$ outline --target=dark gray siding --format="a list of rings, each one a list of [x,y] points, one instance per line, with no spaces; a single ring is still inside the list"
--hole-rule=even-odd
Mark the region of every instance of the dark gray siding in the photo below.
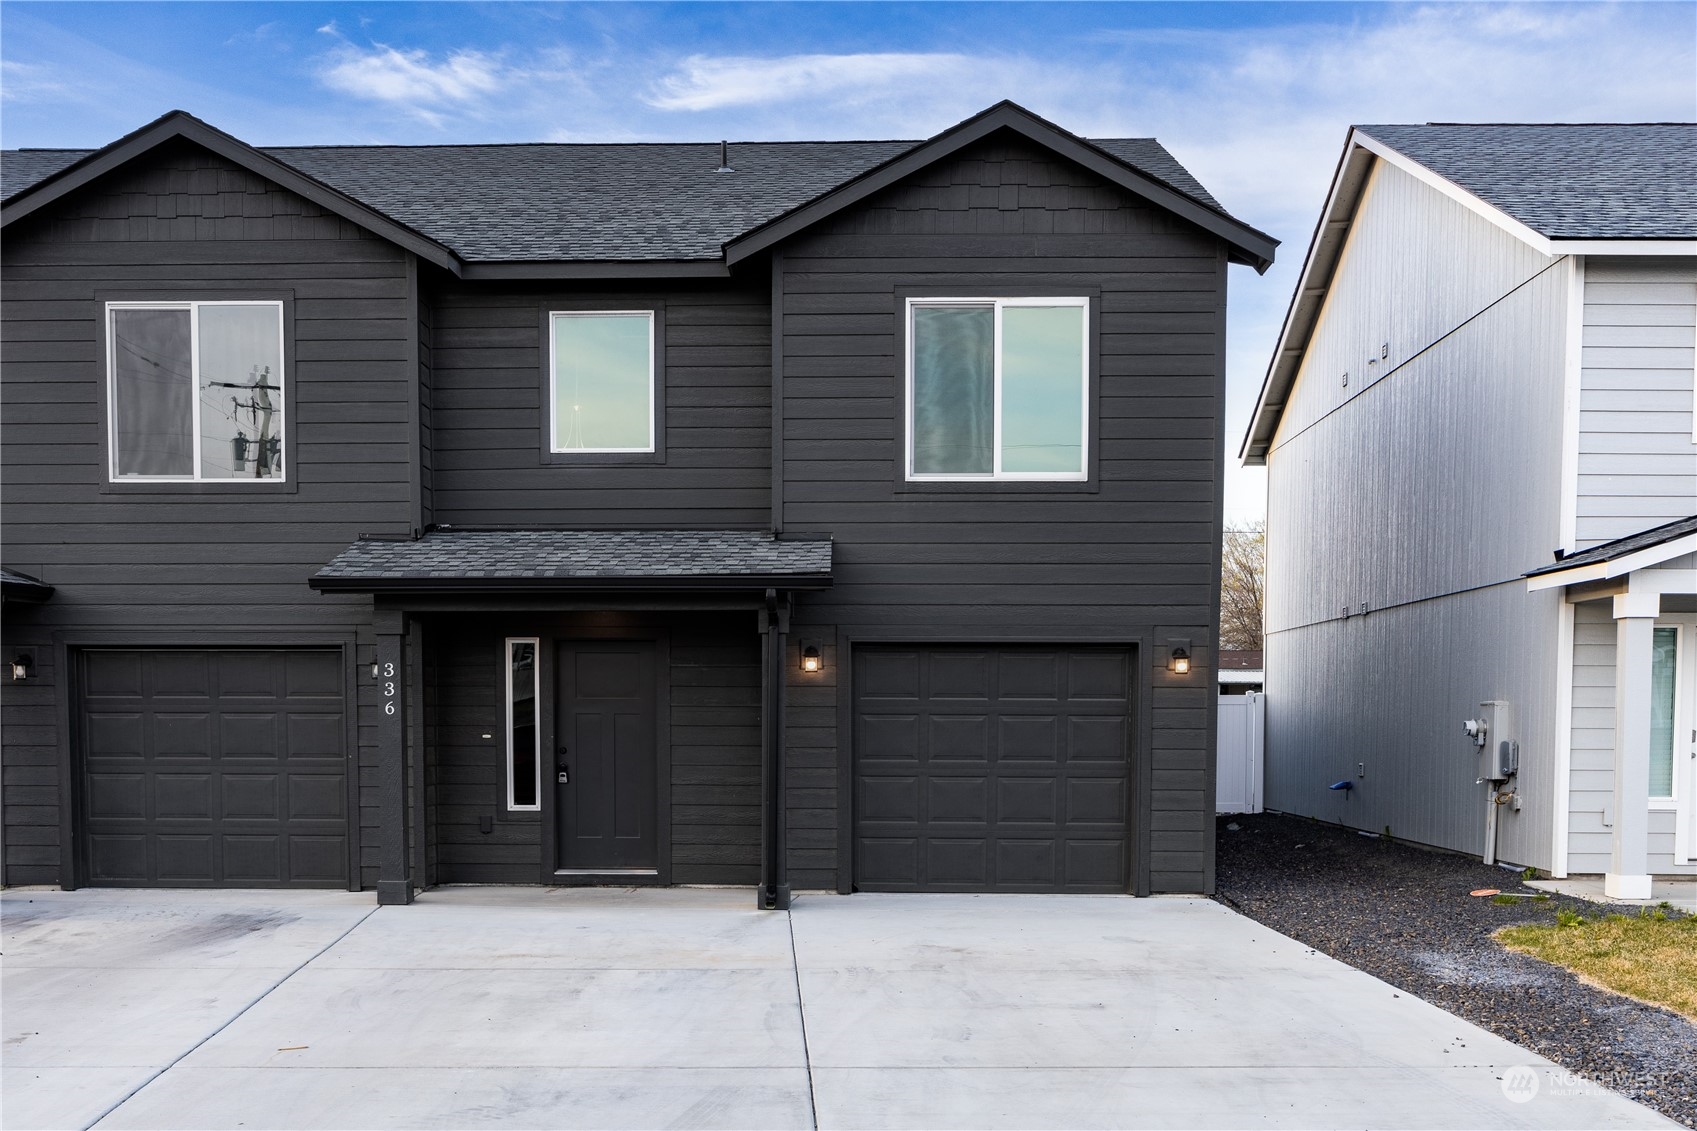
[[[595,528],[764,527],[770,522],[770,302],[763,278],[750,290],[722,283],[694,289],[622,294],[603,288],[569,293],[443,286],[435,295],[432,361],[432,496],[435,521],[446,524],[551,525]],[[582,457],[570,466],[545,461],[547,414],[542,371],[548,357],[541,323],[547,310],[642,307],[660,303],[664,338],[664,451],[659,459],[619,455]]]
[[[1146,743],[1139,856],[1152,890],[1202,890],[1211,885],[1211,645],[1215,620],[1224,343],[1225,248],[1211,236],[1027,145],[993,140],[929,170],[784,245],[780,262],[782,525],[786,532],[830,531],[836,542],[836,587],[800,600],[796,637],[933,640],[1006,638],[1150,641],[1137,717]],[[900,328],[903,293],[1011,294],[1023,286],[1035,294],[1097,295],[1100,390],[1094,475],[1090,484],[925,486],[903,483]],[[835,882],[824,833],[842,834],[837,789],[820,771],[829,756],[848,757],[822,688],[790,711],[791,866],[796,887]],[[1198,670],[1182,681],[1164,671],[1167,636],[1189,637],[1200,650]]]
[[[671,877],[673,883],[754,884],[758,878],[760,827],[760,644],[752,615],[702,615],[653,619],[609,615],[563,620],[549,616],[492,630],[485,618],[442,618],[429,624],[427,729],[433,740],[427,775],[437,882],[537,883],[554,852],[543,845],[540,816],[505,812],[504,711],[500,650],[505,635],[593,636],[611,631],[639,635],[649,632],[667,639],[670,665],[669,741]],[[544,689],[544,710],[556,709],[552,689]],[[492,831],[480,831],[486,817]]]
[[[277,641],[281,633],[353,636],[369,605],[359,598],[318,596],[307,589],[307,576],[360,533],[407,530],[410,491],[408,266],[405,253],[290,193],[185,143],[174,143],[6,232],[0,355],[5,386],[0,408],[6,563],[58,586],[51,603],[36,609],[6,609],[6,647],[33,647],[41,676],[29,685],[9,689],[4,705],[6,881],[51,884],[61,877],[59,762],[68,689],[50,648],[53,632],[106,634],[109,643]],[[102,457],[105,365],[99,346],[103,301],[110,299],[275,297],[290,296],[288,430],[292,438],[291,483],[283,489],[181,485],[108,488]],[[361,708],[370,711],[370,681],[359,682]]]

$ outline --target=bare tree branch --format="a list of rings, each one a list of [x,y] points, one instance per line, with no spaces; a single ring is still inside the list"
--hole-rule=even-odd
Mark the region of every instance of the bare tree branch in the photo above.
[[[1260,651],[1263,639],[1263,606],[1265,571],[1265,525],[1262,520],[1226,528],[1224,534],[1222,564],[1220,627],[1220,648]]]

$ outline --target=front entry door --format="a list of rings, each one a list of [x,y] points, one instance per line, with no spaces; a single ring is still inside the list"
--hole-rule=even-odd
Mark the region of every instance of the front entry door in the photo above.
[[[577,872],[651,871],[657,869],[656,716],[655,644],[648,642],[604,641],[569,641],[559,644],[555,767],[559,871]]]

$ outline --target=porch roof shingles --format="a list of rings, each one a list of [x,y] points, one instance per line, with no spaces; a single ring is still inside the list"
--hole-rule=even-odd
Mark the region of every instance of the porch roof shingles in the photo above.
[[[1536,577],[1586,566],[1614,561],[1632,554],[1661,545],[1697,532],[1697,515],[1693,515],[1568,555],[1555,562],[1526,572],[1524,577]]]
[[[362,591],[401,589],[640,587],[825,587],[831,582],[832,545],[829,540],[779,540],[768,532],[737,530],[654,530],[632,531],[543,530],[498,530],[490,531],[434,531],[415,541],[361,540],[340,553],[311,579],[313,589]]]

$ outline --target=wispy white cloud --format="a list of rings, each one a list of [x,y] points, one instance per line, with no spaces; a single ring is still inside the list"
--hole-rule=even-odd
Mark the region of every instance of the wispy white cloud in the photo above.
[[[11,60],[0,60],[0,101],[21,103],[61,101],[74,94],[73,84],[51,66]]]
[[[463,106],[494,94],[523,75],[515,74],[497,56],[470,49],[455,51],[439,59],[422,50],[401,50],[382,43],[365,48],[344,42],[322,62],[318,77],[329,88],[363,99],[398,106],[424,118],[439,120],[442,108]]]
[[[886,94],[897,84],[910,92],[916,82],[945,82],[973,73],[980,63],[970,56],[952,53],[851,53],[790,55],[772,58],[692,55],[657,80],[643,101],[661,110],[701,111],[831,97],[854,104],[867,102]]]

